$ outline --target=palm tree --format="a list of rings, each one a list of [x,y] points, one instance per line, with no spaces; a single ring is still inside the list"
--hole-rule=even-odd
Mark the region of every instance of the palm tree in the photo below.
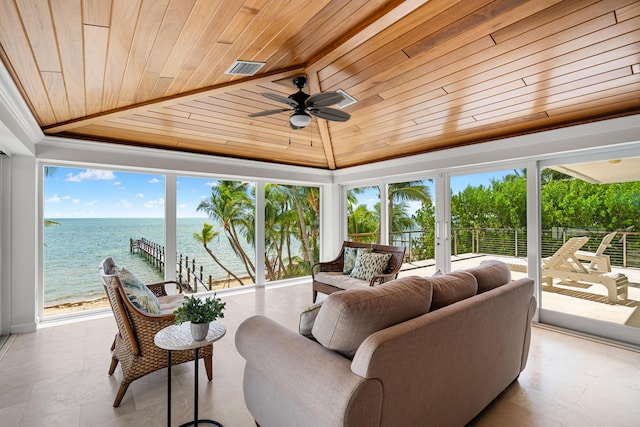
[[[409,181],[407,182],[390,184],[388,189],[389,223],[389,233],[396,231],[400,231],[407,228],[396,228],[393,226],[407,223],[401,218],[393,219],[397,215],[403,216],[410,218],[405,206],[401,209],[397,211],[394,207],[394,203],[403,204],[410,201],[418,201],[424,204],[432,204],[429,188],[421,181]]]
[[[242,285],[245,285],[240,278],[230,270],[221,263],[212,250],[208,247],[208,243],[215,237],[219,235],[219,232],[213,230],[213,226],[208,223],[204,223],[202,229],[201,234],[193,233],[193,237],[198,241],[203,244],[203,246],[212,259],[217,264],[230,275]]]
[[[249,244],[255,235],[254,222],[246,220],[255,216],[254,200],[249,194],[250,184],[245,182],[221,180],[217,185],[212,186],[211,199],[202,201],[198,206],[196,210],[206,212],[208,217],[221,223],[225,234],[233,251],[243,263],[247,273],[255,284],[255,266],[243,248],[240,239],[242,235]]]
[[[405,230],[411,228],[414,224],[410,217],[406,203],[410,201],[419,201],[425,204],[431,204],[431,199],[429,187],[425,186],[423,181],[409,181],[407,182],[390,184],[388,190],[388,215],[389,227],[388,231],[390,234],[395,231]],[[379,187],[361,187],[350,190],[347,194],[347,201],[349,210],[349,225],[350,229],[349,234],[353,230],[366,228],[370,228],[372,224],[354,224],[359,218],[368,222],[372,219],[366,217],[361,209],[366,209],[365,205],[358,206],[356,210],[352,208],[357,202],[356,194],[359,194],[371,189],[377,189],[379,198]],[[378,225],[376,231],[379,231],[379,226],[380,208],[378,204],[375,209],[377,209]],[[359,212],[357,217],[351,218],[352,214],[356,213],[357,209]]]

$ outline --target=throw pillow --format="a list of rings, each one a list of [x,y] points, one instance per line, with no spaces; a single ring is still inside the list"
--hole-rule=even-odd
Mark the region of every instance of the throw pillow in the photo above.
[[[350,275],[351,277],[363,280],[370,281],[375,276],[383,274],[392,255],[387,253],[360,252],[357,257],[354,267]]]
[[[306,308],[300,313],[299,326],[299,332],[300,334],[309,338],[314,339],[311,331],[321,307],[323,302],[322,301],[315,304],[311,305]]]
[[[347,275],[351,274],[352,271],[355,265],[358,253],[363,252],[371,252],[371,248],[360,248],[344,246],[344,251],[343,270],[343,274]]]
[[[160,305],[157,298],[143,282],[127,269],[123,267],[122,269],[116,268],[116,273],[123,288],[129,299],[136,308],[151,314],[160,314]]]
[[[323,302],[312,329],[313,337],[326,348],[340,353],[351,359],[363,341],[373,333],[421,315],[427,313],[431,302],[432,293],[431,284],[425,279],[415,275],[388,282],[379,286],[341,291],[330,294]]]

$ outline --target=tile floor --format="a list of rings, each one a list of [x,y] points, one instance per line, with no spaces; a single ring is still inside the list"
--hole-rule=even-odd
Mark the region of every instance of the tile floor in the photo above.
[[[107,375],[110,360],[109,347],[116,329],[112,318],[108,314],[93,319],[43,327],[34,333],[12,336],[0,352],[0,426],[137,426],[166,426],[166,370],[161,370],[133,382],[118,409],[111,406],[122,375],[118,369],[112,377]],[[533,327],[531,350],[527,368],[514,383],[472,422],[471,426],[639,426],[640,419],[640,352],[566,334],[541,327]],[[199,370],[200,417],[215,419],[227,427],[250,427],[255,425],[244,404],[242,394],[242,378],[243,360],[234,348],[234,335],[239,322],[253,314],[265,314],[292,328],[297,328],[298,312],[309,303],[311,292],[309,284],[246,291],[232,294],[218,294],[228,302],[225,318],[221,321],[227,326],[227,335],[214,346],[214,380],[209,383],[203,368]],[[179,425],[192,419],[193,363],[188,363],[173,368],[173,390],[172,425]]]

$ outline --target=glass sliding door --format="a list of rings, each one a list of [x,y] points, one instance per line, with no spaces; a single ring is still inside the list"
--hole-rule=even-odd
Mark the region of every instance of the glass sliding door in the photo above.
[[[405,262],[404,271],[412,271],[427,275],[435,273],[435,249],[435,184],[433,179],[423,179],[389,184],[387,188],[387,204],[389,239],[389,245],[405,246]]]
[[[450,177],[450,208],[451,216],[450,237],[452,270],[466,268],[478,265],[484,260],[493,259],[501,260],[515,266],[513,276],[517,278],[526,274],[527,239],[527,182],[526,169],[505,169]]]
[[[380,243],[380,186],[363,186],[354,188],[347,189],[347,238],[351,241],[366,243]]]
[[[541,261],[542,275],[541,320],[591,333],[638,344],[640,339],[640,159],[625,157],[583,162],[568,162],[541,168]]]

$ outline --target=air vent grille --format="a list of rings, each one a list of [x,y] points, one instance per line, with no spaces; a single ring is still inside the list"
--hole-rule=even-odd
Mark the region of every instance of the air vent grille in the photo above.
[[[224,74],[239,75],[252,76],[261,68],[266,64],[263,62],[241,61],[236,60],[231,66]]]
[[[344,108],[357,102],[357,99],[348,94],[344,91],[340,89],[339,89],[335,92],[337,92],[344,96],[344,100],[335,105],[339,107]]]

